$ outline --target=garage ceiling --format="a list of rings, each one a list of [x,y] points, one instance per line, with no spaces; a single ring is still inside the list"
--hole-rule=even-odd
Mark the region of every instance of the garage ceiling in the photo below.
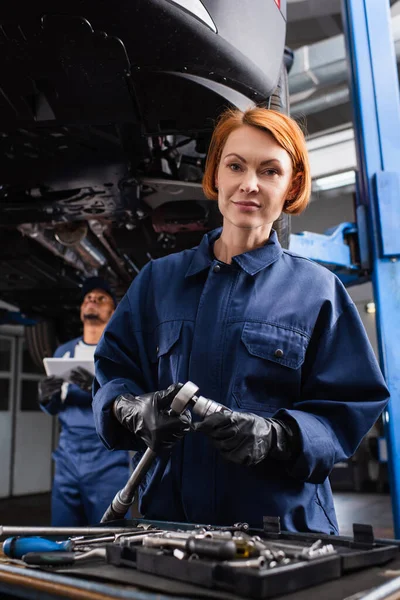
[[[333,50],[323,41],[331,40],[333,45],[336,40],[343,45],[343,30],[341,12],[341,0],[287,0],[287,36],[286,43],[288,47],[295,51],[295,61],[292,72],[296,69],[302,55],[302,47],[309,46],[308,51],[316,57],[319,53],[322,60],[330,61]],[[294,89],[292,73],[289,79],[289,86],[291,97],[291,114],[301,121],[310,136],[317,135],[325,131],[349,126],[352,120],[352,113],[349,99],[346,69],[345,64],[342,77],[333,78],[331,85],[326,81],[321,84],[316,77],[314,81],[309,81],[308,90],[299,95]],[[392,15],[400,26],[400,0],[390,0]]]
[[[287,11],[288,26],[287,31],[287,45],[294,50],[301,46],[311,44],[316,42],[342,33],[341,4],[341,0],[288,0]]]

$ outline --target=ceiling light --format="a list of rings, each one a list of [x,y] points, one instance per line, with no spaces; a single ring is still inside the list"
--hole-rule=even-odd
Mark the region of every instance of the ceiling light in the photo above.
[[[313,187],[317,190],[327,190],[350,185],[355,184],[356,179],[354,170],[347,171],[332,175],[318,178],[313,181]]]

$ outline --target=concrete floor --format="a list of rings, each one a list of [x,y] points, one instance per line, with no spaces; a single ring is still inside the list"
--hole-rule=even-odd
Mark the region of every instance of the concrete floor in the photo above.
[[[352,535],[352,523],[358,523],[371,524],[374,528],[375,538],[394,538],[394,536],[390,494],[343,492],[335,492],[334,498],[341,535]],[[50,525],[50,494],[45,494],[31,496],[26,496],[0,500],[0,525],[30,525],[35,526]]]
[[[376,538],[394,538],[393,522],[391,502],[391,498],[389,494],[368,493],[342,492],[334,492],[334,501],[341,535],[352,535],[352,523],[358,523],[369,524],[373,526],[374,532]]]

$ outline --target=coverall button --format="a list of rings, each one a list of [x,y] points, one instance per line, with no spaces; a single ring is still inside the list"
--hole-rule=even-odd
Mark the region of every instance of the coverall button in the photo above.
[[[216,264],[218,265],[216,265],[213,267],[213,271],[216,273],[220,272],[221,268],[220,265]]]
[[[283,350],[278,348],[279,349],[276,349],[274,353],[275,357],[280,358],[282,358],[284,354]]]
[[[157,346],[156,349],[157,355],[159,351],[159,346]]]

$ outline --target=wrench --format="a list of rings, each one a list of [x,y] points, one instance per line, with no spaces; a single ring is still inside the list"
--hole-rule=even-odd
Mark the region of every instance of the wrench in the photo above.
[[[156,454],[152,449],[148,448],[124,487],[120,490],[117,493],[101,519],[101,523],[105,523],[114,520],[123,518],[129,508],[133,503],[136,491],[144,477],[156,458]],[[182,386],[175,396],[171,403],[170,414],[179,415],[190,406],[194,413],[202,418],[225,408],[221,405],[213,401],[200,396],[195,396],[200,389],[193,383],[189,381]]]

